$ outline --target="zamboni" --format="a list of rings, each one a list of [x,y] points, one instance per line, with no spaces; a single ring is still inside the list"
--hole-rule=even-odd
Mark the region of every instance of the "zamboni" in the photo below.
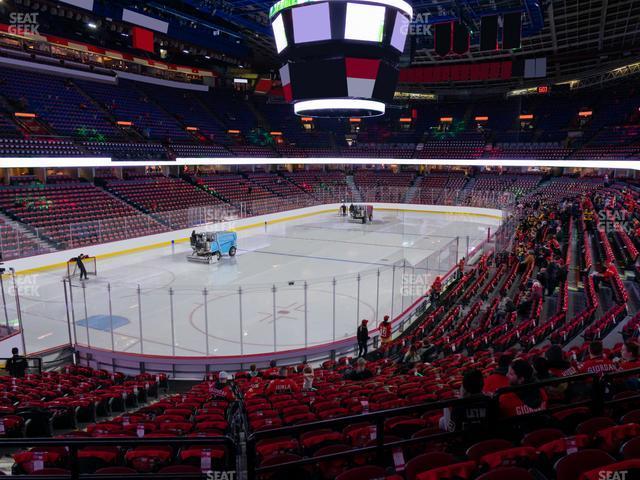
[[[210,232],[203,232],[197,233],[194,231],[191,236],[191,245],[193,252],[187,256],[188,261],[193,261],[212,264],[215,259],[219,261],[223,254],[227,254],[232,257],[237,253],[237,233],[228,231]]]
[[[350,220],[355,221],[361,221],[361,223],[365,224],[372,221],[373,217],[373,205],[354,205],[352,204],[349,209],[350,215]]]

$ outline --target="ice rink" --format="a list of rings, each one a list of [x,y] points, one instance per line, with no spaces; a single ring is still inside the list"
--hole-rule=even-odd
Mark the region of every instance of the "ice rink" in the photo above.
[[[412,304],[437,275],[445,274],[457,260],[486,238],[488,227],[495,229],[501,221],[496,218],[458,214],[442,214],[411,211],[376,210],[372,224],[354,223],[331,212],[239,231],[237,257],[223,257],[220,262],[212,265],[188,262],[186,256],[191,247],[186,243],[98,260],[96,276],[82,283],[74,279],[65,299],[62,269],[18,278],[18,291],[28,352],[35,352],[69,342],[70,333],[81,344],[136,353],[195,356],[248,354],[305,347],[353,335],[360,319],[368,318],[372,330],[386,313],[395,317]],[[11,322],[16,318],[13,291],[5,285]]]

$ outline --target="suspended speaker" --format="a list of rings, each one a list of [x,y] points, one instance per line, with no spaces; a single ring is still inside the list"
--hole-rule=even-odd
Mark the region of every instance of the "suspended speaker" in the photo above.
[[[464,54],[469,51],[470,43],[470,35],[467,26],[459,22],[454,22],[453,39],[453,52],[457,54]]]
[[[492,15],[490,16],[483,16],[481,19],[481,28],[480,51],[494,51],[498,49],[498,15]]]
[[[440,56],[444,56],[448,55],[451,51],[452,47],[452,21],[447,23],[437,24],[435,26],[435,42],[434,49],[436,53]]]
[[[503,18],[503,25],[502,48],[505,49],[511,49],[520,48],[521,44],[521,20],[522,16],[520,12],[515,13],[505,14]]]

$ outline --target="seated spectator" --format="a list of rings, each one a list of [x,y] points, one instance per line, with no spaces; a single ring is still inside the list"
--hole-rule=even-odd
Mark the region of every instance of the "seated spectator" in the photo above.
[[[532,363],[535,372],[535,376],[536,380],[541,381],[550,379],[554,378],[549,369],[549,365],[545,357],[539,356],[533,358]]]
[[[221,371],[218,376],[218,380],[214,384],[210,386],[209,391],[210,395],[214,398],[225,399],[229,401],[235,400],[235,394],[232,389],[230,383],[231,375],[224,371]]]
[[[308,364],[303,370],[303,391],[314,391],[316,390],[313,386],[314,375],[312,367]]]
[[[514,391],[499,396],[499,406],[501,415],[507,417],[518,416],[545,410],[547,407],[547,395],[543,388],[533,387]],[[534,382],[534,370],[528,362],[519,358],[513,362],[509,368],[508,377],[511,386],[527,385]]]
[[[548,364],[549,373],[555,377],[559,378],[574,375],[578,373],[575,367],[570,362],[565,359],[561,345],[552,345],[545,353]]]
[[[256,366],[255,364],[251,364],[248,372],[248,376],[251,378],[253,378],[261,376],[260,372],[258,371]]]
[[[278,367],[276,366],[276,362],[275,360],[271,360],[269,369],[268,369],[261,373],[263,377],[268,379],[271,378],[277,378],[279,371]]]
[[[299,392],[301,389],[299,385],[292,379],[288,377],[288,372],[286,367],[281,367],[279,371],[279,377],[270,381],[265,390],[265,392],[267,395]]]
[[[625,370],[640,368],[640,346],[635,342],[631,341],[627,341],[623,346],[621,352],[621,361],[619,365],[620,369]]]
[[[356,367],[345,375],[345,378],[355,381],[365,380],[370,378],[374,375],[371,371],[366,368],[366,360],[361,357],[356,360]]]
[[[406,354],[404,355],[403,360],[404,363],[413,365],[422,361],[422,357],[420,353],[416,344],[412,344]]]
[[[489,397],[482,394],[484,384],[484,380],[482,374],[479,370],[470,370],[464,374],[462,384],[459,394],[460,398],[478,397],[478,402],[452,408],[445,408],[439,422],[441,430],[451,432],[464,430],[481,429],[487,426],[489,414],[488,404]]]
[[[613,361],[604,356],[602,342],[600,341],[592,341],[589,345],[589,356],[579,367],[579,373],[596,373],[598,374],[616,371],[617,368]]]
[[[502,354],[498,360],[498,366],[491,375],[488,376],[484,382],[483,392],[488,395],[491,395],[501,388],[509,386],[509,381],[507,377],[508,370],[513,358],[510,354]]]

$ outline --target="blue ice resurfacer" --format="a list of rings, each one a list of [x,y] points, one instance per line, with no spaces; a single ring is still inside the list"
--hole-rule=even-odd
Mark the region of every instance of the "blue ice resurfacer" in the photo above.
[[[229,231],[221,231],[217,232],[204,232],[192,234],[191,239],[191,245],[193,253],[186,258],[190,261],[208,263],[213,263],[214,259],[220,260],[223,254],[233,257],[237,251],[237,233]]]

